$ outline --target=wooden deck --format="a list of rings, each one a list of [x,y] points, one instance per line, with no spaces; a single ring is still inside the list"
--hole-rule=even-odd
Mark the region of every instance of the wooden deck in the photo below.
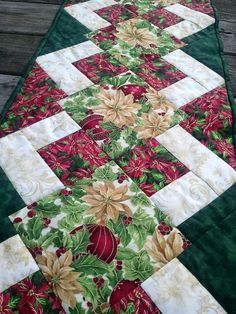
[[[28,0],[0,1],[0,110],[21,76],[28,61],[34,52],[38,44],[50,25],[59,7],[61,0]],[[236,0],[214,0],[219,11],[221,19],[220,27],[220,31],[225,47],[225,55],[229,68],[234,96],[236,97]]]

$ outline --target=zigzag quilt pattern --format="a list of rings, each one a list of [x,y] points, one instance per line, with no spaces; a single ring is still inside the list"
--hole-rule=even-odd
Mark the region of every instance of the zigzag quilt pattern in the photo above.
[[[2,199],[0,239],[0,314],[104,313],[109,314],[211,314],[236,313],[236,300],[231,289],[236,275],[227,281],[227,270],[235,270],[235,231],[233,227],[235,203],[236,163],[233,134],[234,122],[232,106],[224,76],[210,60],[214,54],[221,60],[217,50],[209,50],[211,37],[216,48],[217,41],[214,10],[208,0],[90,0],[67,2],[60,12],[55,25],[9,109],[0,127],[0,180],[2,187],[0,194]]]

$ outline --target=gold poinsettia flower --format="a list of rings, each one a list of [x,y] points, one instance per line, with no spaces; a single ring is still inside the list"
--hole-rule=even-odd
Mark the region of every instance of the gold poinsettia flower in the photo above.
[[[95,183],[92,187],[88,186],[84,188],[85,192],[87,193],[82,199],[91,206],[87,213],[95,215],[98,220],[103,220],[107,217],[112,219],[115,222],[117,222],[119,215],[119,213],[123,213],[132,218],[132,212],[128,205],[124,204],[123,202],[131,198],[127,195],[128,187],[127,185],[121,185],[120,187],[116,187],[113,182],[108,181],[104,183]]]
[[[151,43],[152,44],[156,44],[157,40],[156,36],[147,28],[137,28],[136,24],[142,21],[143,20],[137,19],[132,19],[130,20],[120,24],[117,28],[118,32],[115,34],[118,38],[127,43],[133,47],[137,46],[137,45],[141,46],[145,48],[150,48]]]
[[[68,251],[62,255],[58,258],[56,254],[49,252],[45,252],[45,256],[41,255],[36,256],[36,260],[43,273],[46,278],[52,285],[54,291],[57,296],[63,301],[67,303],[67,305],[73,309],[76,305],[76,301],[75,294],[82,292],[82,287],[77,280],[80,274],[79,272],[74,272],[72,267],[70,267],[72,260],[72,255],[71,251]]]
[[[153,259],[156,271],[162,267],[178,255],[183,252],[183,240],[180,234],[175,230],[174,230],[170,233],[168,237],[165,238],[160,232],[157,227],[151,239],[148,240],[145,245],[145,248],[150,257]]]
[[[157,91],[150,89],[149,89],[147,93],[144,95],[146,96],[149,103],[152,104],[152,108],[155,110],[159,110],[159,109],[164,112],[167,112],[170,108],[174,109],[174,105],[167,101],[167,100],[164,96],[160,95]]]
[[[122,90],[108,91],[104,90],[96,96],[100,99],[102,103],[92,110],[96,113],[103,115],[104,119],[104,122],[113,122],[116,126],[120,128],[125,125],[133,125],[138,111],[141,107],[141,105],[134,102],[134,96],[131,94],[125,95]]]
[[[164,132],[169,128],[170,124],[170,119],[168,115],[160,115],[158,114],[154,111],[149,111],[149,113],[143,113],[141,116],[143,125],[135,127],[134,129],[137,133],[139,138],[141,139],[145,139],[154,138],[158,135],[162,134]]]

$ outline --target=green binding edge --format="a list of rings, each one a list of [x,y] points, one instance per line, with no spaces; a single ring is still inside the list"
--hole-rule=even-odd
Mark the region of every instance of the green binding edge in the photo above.
[[[24,71],[23,75],[20,79],[17,85],[6,102],[2,111],[0,114],[0,124],[1,124],[11,105],[17,94],[23,86],[24,82],[34,63],[37,57],[44,46],[47,39],[50,35],[54,29],[57,22],[67,1],[68,0],[63,0],[63,1],[48,31],[41,41],[35,52],[28,63]],[[224,54],[224,46],[219,33],[219,20],[220,22],[218,11],[215,6],[214,1],[215,0],[211,0],[211,5],[213,8],[216,20],[214,29],[218,42],[219,49],[218,52],[221,58],[224,75],[225,82],[228,95],[231,107],[233,117],[232,134],[234,145],[236,151],[236,106],[234,100],[233,92],[232,91],[227,62],[225,61]]]
[[[25,67],[24,72],[18,83],[12,92],[10,96],[5,104],[1,113],[0,114],[0,124],[1,124],[12,104],[17,94],[21,89],[28,75],[28,74],[31,70],[36,59],[40,53],[44,46],[48,38],[54,29],[59,18],[63,10],[65,5],[68,0],[63,0],[57,12],[51,25],[49,29],[40,42],[36,50]]]
[[[225,59],[224,54],[224,45],[219,33],[219,23],[220,19],[218,11],[214,3],[214,0],[211,0],[211,5],[214,11],[215,17],[215,26],[214,28],[219,47],[218,52],[220,56],[222,64],[224,75],[225,83],[231,107],[233,119],[232,132],[232,134],[235,152],[236,150],[236,106],[231,86],[231,80],[229,74],[228,65]]]

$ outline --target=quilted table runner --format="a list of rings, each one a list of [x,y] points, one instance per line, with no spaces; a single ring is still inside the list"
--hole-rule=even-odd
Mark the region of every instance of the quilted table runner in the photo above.
[[[0,314],[85,314],[101,313],[110,314],[236,314],[236,162],[234,144],[236,129],[235,110],[217,27],[217,18],[210,0],[68,0],[60,9],[48,33],[38,48],[24,76],[4,108],[0,128],[0,222]]]

